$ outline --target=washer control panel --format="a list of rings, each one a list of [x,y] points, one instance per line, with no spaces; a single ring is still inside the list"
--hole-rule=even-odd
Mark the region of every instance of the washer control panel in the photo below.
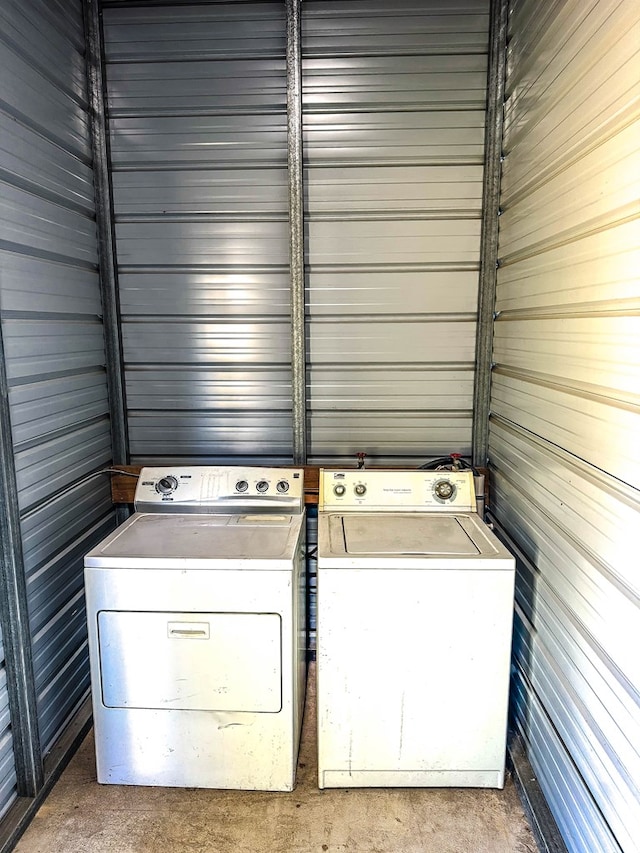
[[[473,474],[472,470],[450,471],[403,470],[371,470],[359,469],[336,470],[320,469],[319,509],[326,511],[430,511],[476,511],[476,503]]]
[[[295,514],[303,511],[304,501],[303,469],[294,469],[234,466],[205,466],[191,467],[168,466],[142,468],[135,494],[135,507],[137,511],[162,512],[246,512],[285,512]]]

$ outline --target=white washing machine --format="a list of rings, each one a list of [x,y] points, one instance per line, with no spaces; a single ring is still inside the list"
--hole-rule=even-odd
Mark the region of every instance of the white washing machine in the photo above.
[[[184,467],[143,468],[135,494],[136,513],[86,556],[84,563],[98,782],[105,783],[289,791],[294,787],[306,682],[305,567],[305,526],[302,470],[228,467]]]
[[[320,474],[317,625],[319,787],[456,786],[503,787],[504,779],[515,561],[476,513],[472,472],[325,470]]]

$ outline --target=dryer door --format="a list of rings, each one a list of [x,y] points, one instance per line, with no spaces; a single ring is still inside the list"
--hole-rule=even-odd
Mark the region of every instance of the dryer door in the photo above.
[[[100,671],[103,703],[106,707],[119,708],[204,710],[278,713],[281,708],[281,619],[278,613],[139,612],[102,610],[98,615]]]

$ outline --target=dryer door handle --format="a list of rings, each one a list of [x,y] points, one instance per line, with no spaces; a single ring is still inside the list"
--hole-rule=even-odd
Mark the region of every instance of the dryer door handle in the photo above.
[[[209,623],[203,622],[168,622],[167,627],[167,633],[169,638],[184,639],[209,639],[210,635],[210,627]]]

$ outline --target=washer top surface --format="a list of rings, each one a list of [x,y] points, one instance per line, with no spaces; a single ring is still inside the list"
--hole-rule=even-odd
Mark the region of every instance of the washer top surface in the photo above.
[[[211,568],[245,568],[250,569],[269,568],[268,563],[275,560],[293,562],[304,515],[275,515],[178,514],[136,513],[85,557],[85,567],[144,568]]]
[[[513,566],[513,558],[485,523],[474,513],[452,513],[447,515],[432,513],[349,512],[345,513],[319,513],[318,553],[319,565],[325,568],[358,567],[365,565],[377,568],[384,568],[410,562],[417,568],[429,568],[435,559],[446,559],[449,565],[456,561],[466,568],[495,567],[503,561],[505,569]]]
[[[440,554],[455,555],[477,555],[481,552],[465,527],[465,520],[455,516],[415,515],[376,517],[364,514],[342,516],[342,527],[345,552],[349,554],[405,554],[428,555]]]

